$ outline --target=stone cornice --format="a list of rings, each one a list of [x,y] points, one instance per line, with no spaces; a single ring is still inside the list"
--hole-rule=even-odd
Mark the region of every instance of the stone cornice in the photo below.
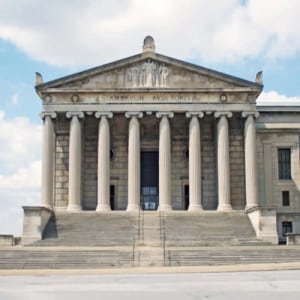
[[[128,119],[132,117],[136,117],[141,119],[143,117],[143,113],[141,112],[126,112],[125,115],[126,119],[127,117]]]
[[[74,90],[74,88],[62,88],[64,89],[56,88],[49,88],[43,93],[48,94],[54,94],[58,93],[67,94],[69,93],[73,95],[76,90],[76,93],[95,93],[99,94],[112,93],[144,93],[148,92],[157,93],[168,93],[172,92],[181,93],[199,93],[214,92],[219,94],[230,93],[239,93],[243,92],[252,93],[257,93],[256,89],[245,87],[237,87],[235,88],[196,88],[188,89],[190,88],[185,89],[179,88],[142,88],[130,89],[126,88],[110,89],[78,89]]]
[[[113,117],[113,113],[111,112],[104,112],[98,111],[96,112],[95,113],[95,117],[98,118],[102,118],[100,117],[104,116],[108,118],[112,118]]]
[[[278,123],[263,122],[259,122],[261,123],[256,123],[256,128],[259,130],[300,130],[300,123],[292,123],[288,122],[286,123],[282,123],[276,122]]]
[[[78,116],[77,117],[82,119],[83,117],[84,119],[84,113],[80,111],[80,112],[71,111],[66,113],[66,118],[70,119],[71,118],[74,116]]]

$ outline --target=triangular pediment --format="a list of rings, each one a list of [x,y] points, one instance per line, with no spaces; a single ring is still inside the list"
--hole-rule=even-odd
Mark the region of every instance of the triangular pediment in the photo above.
[[[262,85],[218,72],[159,54],[153,53],[147,54],[143,53],[128,58],[81,72],[36,86],[37,91],[41,92],[53,89],[70,90],[92,91],[93,90],[99,91],[104,90],[143,90],[147,89],[170,90],[207,90],[245,88],[256,90],[258,91],[262,89]]]

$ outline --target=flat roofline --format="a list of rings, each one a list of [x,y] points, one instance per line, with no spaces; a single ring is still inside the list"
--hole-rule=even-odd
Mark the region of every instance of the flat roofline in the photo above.
[[[300,112],[300,105],[293,105],[289,106],[285,105],[261,105],[257,104],[256,106],[258,111],[261,112]]]

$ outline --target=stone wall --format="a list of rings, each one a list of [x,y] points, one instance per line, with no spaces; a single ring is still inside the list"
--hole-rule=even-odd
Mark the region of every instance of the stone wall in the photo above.
[[[200,119],[201,137],[201,157],[202,169],[201,167],[202,175],[202,204],[204,209],[212,210],[216,209],[218,204],[217,199],[217,171],[216,166],[217,162],[216,155],[216,141],[215,143],[216,135],[216,131],[215,120],[213,116],[206,116],[202,119]]]
[[[56,129],[56,140],[55,163],[55,199],[54,199],[56,207],[66,207],[68,204],[68,192],[69,158],[69,121],[62,115],[58,115],[55,123]]]
[[[98,161],[97,157],[98,129],[98,125],[99,119],[95,119],[95,116],[86,117],[84,121],[83,140],[84,140],[83,153],[82,173],[83,177],[82,186],[82,206],[84,210],[95,210],[97,205],[97,165]]]
[[[185,209],[184,204],[184,185],[188,185],[188,157],[187,153],[188,149],[188,141],[189,119],[186,118],[184,114],[175,114],[174,118],[170,119],[171,131],[171,194],[172,208],[176,210],[180,210]]]
[[[123,113],[118,115],[114,115],[110,121],[111,133],[111,148],[113,152],[113,156],[111,160],[111,184],[115,186],[115,209],[119,210],[123,210],[127,208],[128,186],[128,125],[129,121],[125,117]]]
[[[245,172],[244,163],[245,159],[244,156],[244,124],[245,120],[241,117],[240,113],[238,114],[234,114],[232,118],[229,121],[229,140],[230,162],[230,181],[231,197],[231,201],[233,209],[244,209],[245,205]]]
[[[189,184],[188,175],[189,119],[183,114],[175,114],[174,118],[169,120],[171,129],[171,199],[173,209],[180,210],[185,208],[184,197],[184,186]],[[128,186],[128,121],[123,114],[114,114],[113,119],[109,119],[111,146],[111,161],[110,184],[115,187],[115,197],[114,208],[119,211],[127,208]],[[86,210],[95,210],[97,205],[97,166],[98,130],[99,120],[89,114],[81,121],[82,132],[82,207]],[[199,119],[201,131],[202,201],[204,209],[216,209],[218,204],[217,195],[217,171],[216,148],[216,121],[213,115],[205,115],[203,119]],[[230,165],[231,199],[234,209],[243,209],[245,205],[245,193],[243,120],[239,115],[235,115],[229,120],[230,136]],[[68,170],[69,148],[69,122],[64,115],[59,115],[55,122],[56,130],[55,174],[56,178],[55,185],[55,206],[67,208],[68,202]],[[141,141],[141,151],[158,151],[159,133],[159,121],[154,114],[149,115],[145,114],[140,121]],[[257,167],[261,168],[261,156]],[[260,144],[258,152],[262,149]]]
[[[299,158],[299,137],[298,132],[278,132],[278,130],[273,132],[259,131],[257,134],[257,151],[258,183],[258,197],[260,205],[272,206],[277,208],[277,212],[285,212],[287,213],[292,212],[296,209],[300,209],[300,181]],[[291,148],[291,172],[292,180],[279,180],[278,175],[278,147]],[[290,191],[290,206],[286,207],[283,207],[282,202],[282,191]]]

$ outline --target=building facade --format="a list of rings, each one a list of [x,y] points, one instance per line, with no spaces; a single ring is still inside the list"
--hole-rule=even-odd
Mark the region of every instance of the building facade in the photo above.
[[[153,38],[148,36],[144,41],[142,53],[108,64],[52,81],[43,83],[41,75],[37,74],[36,90],[43,102],[43,111],[41,115],[44,121],[42,171],[42,206],[50,210],[66,210],[70,212],[85,210],[104,212],[117,210],[136,211],[140,209],[168,211],[173,210],[199,211],[216,210],[222,212],[234,210],[246,210],[258,236],[265,237],[277,235],[283,238],[286,232],[295,231],[300,227],[299,168],[299,148],[300,110],[294,107],[257,107],[256,100],[263,88],[261,73],[257,73],[255,82],[244,80],[156,53]]]

